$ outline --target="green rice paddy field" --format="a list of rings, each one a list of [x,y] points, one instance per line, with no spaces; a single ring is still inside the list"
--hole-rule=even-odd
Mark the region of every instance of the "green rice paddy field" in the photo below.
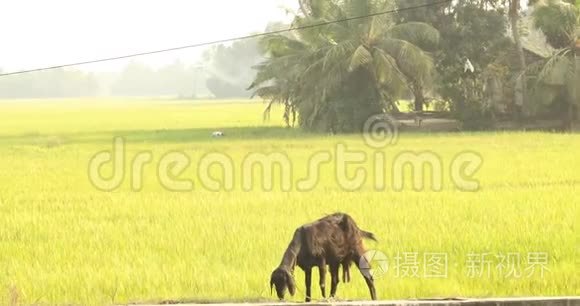
[[[87,99],[54,101],[0,101],[0,304],[102,304],[167,301],[242,301],[273,300],[269,286],[270,273],[279,263],[296,227],[338,210],[351,214],[363,229],[374,232],[380,242],[366,242],[366,248],[386,254],[386,265],[375,265],[377,291],[380,299],[458,297],[580,295],[580,278],[578,273],[580,180],[580,135],[525,133],[401,134],[396,144],[379,149],[367,146],[360,135],[335,136],[310,134],[283,127],[279,112],[268,122],[261,121],[264,104],[246,101],[184,102],[153,100],[106,100]],[[428,178],[423,189],[414,190],[408,170],[403,190],[393,188],[396,159],[399,154],[428,152],[441,164],[441,189]],[[123,170],[122,183],[111,191],[103,191],[90,180],[89,163],[98,152],[112,151],[115,136],[124,139],[124,164],[118,169],[107,163],[101,170],[102,178]],[[243,161],[256,152],[286,158],[291,187],[285,189],[283,175],[274,175],[272,191],[263,190],[260,171],[245,173]],[[232,185],[216,192],[200,176],[201,163],[210,152],[225,158],[232,167]],[[468,178],[479,182],[478,190],[464,191],[454,183],[451,164],[464,152],[475,152],[484,163]],[[363,162],[346,166],[347,179],[363,170],[367,175],[361,186],[341,183],[337,149],[339,145],[367,156]],[[338,299],[369,299],[362,276],[354,272],[351,284],[339,284]],[[305,191],[298,182],[310,175],[310,159],[317,154],[329,154],[332,160],[315,169],[318,176]],[[163,176],[159,169],[170,152],[187,157],[188,166]],[[133,160],[143,152],[153,157],[136,179],[133,174]],[[295,274],[299,289],[293,300],[300,301],[304,298],[303,272],[298,269]],[[184,184],[168,187],[167,181],[190,181],[194,187],[176,192]],[[219,167],[210,167],[209,176],[224,180]],[[385,188],[376,188],[378,172],[383,173]],[[375,154],[385,156],[384,167],[376,167]],[[226,132],[223,138],[211,137],[217,129]],[[314,299],[320,299],[318,285],[314,285]],[[143,178],[142,189],[131,186]],[[248,176],[256,180],[246,187]]]

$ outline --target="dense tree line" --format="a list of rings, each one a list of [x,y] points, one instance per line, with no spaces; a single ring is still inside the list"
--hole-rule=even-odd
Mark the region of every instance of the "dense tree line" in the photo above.
[[[158,69],[154,69],[140,62],[132,61],[125,68],[115,79],[111,85],[110,94],[114,96],[157,96],[180,97],[194,97],[200,94],[200,87],[195,82],[203,82],[204,78],[202,71],[194,66],[186,65],[179,61],[173,63]]]
[[[370,116],[384,112],[397,113],[406,108],[401,100],[411,100],[411,109],[418,112],[428,109],[445,111],[462,121],[467,129],[490,128],[498,119],[507,118],[520,122],[537,118],[559,118],[567,128],[578,118],[579,106],[577,89],[580,84],[579,33],[579,4],[572,0],[477,0],[451,1],[444,4],[437,0],[298,0],[299,8],[291,25],[277,24],[268,25],[267,31],[323,23],[328,25],[267,36],[259,40],[243,40],[227,45],[217,45],[205,51],[202,62],[192,65],[177,61],[158,70],[136,61],[130,62],[122,72],[112,75],[95,74],[73,69],[60,69],[0,78],[0,98],[82,97],[99,95],[239,98],[254,95],[270,101],[265,115],[276,102],[285,108],[284,119],[288,125],[297,124],[305,129],[328,132],[350,132],[359,130]],[[395,14],[377,14],[386,11],[415,6],[425,7],[401,11]],[[336,23],[332,21],[364,15],[372,16]]]
[[[295,16],[294,24],[300,26],[332,21],[348,17],[369,15],[373,16],[282,35],[272,35],[261,40],[269,59],[258,66],[258,74],[252,85],[256,95],[285,106],[285,121],[290,125],[296,120],[302,127],[312,130],[347,132],[360,130],[365,120],[374,114],[385,112],[400,112],[400,98],[412,97],[414,111],[424,111],[426,105],[436,103],[439,110],[446,110],[464,122],[464,128],[489,128],[499,116],[508,116],[515,120],[528,120],[540,116],[555,115],[571,123],[577,108],[574,88],[578,86],[575,65],[574,50],[577,41],[578,9],[571,1],[557,0],[530,1],[528,7],[519,0],[478,0],[452,1],[442,5],[435,0],[299,0],[300,12]],[[527,36],[532,31],[544,33],[547,52],[539,52]],[[419,9],[405,10],[397,14],[376,14],[390,9],[432,4]]]
[[[90,73],[75,69],[60,69],[9,76],[0,79],[0,98],[47,98],[70,97],[115,96],[134,96],[194,98],[247,98],[251,96],[251,92],[247,88],[257,73],[252,67],[264,59],[263,54],[256,40],[244,40],[228,45],[216,45],[205,52],[202,60],[195,64],[187,64],[181,61],[176,61],[168,65],[156,69],[139,60],[134,60],[128,63],[124,69],[118,73]]]
[[[228,46],[222,44],[212,47],[204,53],[204,62],[207,68],[208,77],[206,81],[206,86],[216,98],[245,97],[250,97],[252,93],[247,88],[254,78],[257,72],[252,67],[265,59],[256,39],[248,39],[235,42]]]
[[[128,64],[124,70],[118,73],[91,73],[75,69],[59,69],[7,76],[0,79],[0,98],[49,98],[72,97],[117,96],[159,96],[182,97],[192,97],[196,95],[195,80],[202,77],[199,71],[182,63],[177,62],[159,69],[154,69],[140,62],[134,61]],[[204,86],[202,90],[207,97],[207,91]],[[204,78],[200,82],[205,82]]]
[[[97,77],[93,74],[71,69],[56,69],[37,73],[29,73],[17,75],[7,76],[0,79],[0,98],[39,98],[62,97],[87,97],[96,95],[100,89],[100,85]]]

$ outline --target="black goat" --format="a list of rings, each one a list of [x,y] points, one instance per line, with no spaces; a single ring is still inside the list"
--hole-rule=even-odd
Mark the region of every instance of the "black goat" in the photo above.
[[[363,275],[373,300],[376,300],[376,293],[373,279],[368,266],[361,267],[361,260],[365,252],[363,244],[363,238],[376,240],[372,233],[361,230],[349,215],[342,213],[337,213],[320,219],[312,223],[301,226],[295,232],[293,238],[284,254],[281,264],[271,275],[270,286],[275,287],[279,300],[283,299],[287,289],[291,295],[295,295],[296,287],[293,275],[295,266],[298,265],[305,273],[306,295],[306,302],[311,301],[311,276],[313,267],[318,267],[320,276],[320,286],[323,298],[326,298],[325,282],[326,278],[326,266],[329,266],[331,277],[331,286],[330,297],[335,296],[339,279],[339,266],[343,266],[343,283],[350,280],[349,268],[351,263],[355,263]]]

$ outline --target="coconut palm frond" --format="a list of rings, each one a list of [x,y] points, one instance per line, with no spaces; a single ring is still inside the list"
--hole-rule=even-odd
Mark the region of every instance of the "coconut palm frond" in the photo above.
[[[390,88],[399,90],[406,86],[406,78],[404,73],[400,70],[398,65],[396,59],[389,54],[383,50],[379,48],[375,48],[374,51],[375,55],[374,58],[374,62],[376,66],[376,76],[378,81],[382,86],[386,86]]]
[[[572,77],[569,75],[570,71],[570,67],[574,67],[571,62],[567,55],[570,51],[568,51],[557,54],[548,59],[542,66],[538,74],[537,78],[537,82],[541,82],[550,85],[562,86],[566,84],[566,79]],[[572,71],[572,76],[574,73]]]
[[[393,38],[406,41],[420,47],[425,50],[432,50],[436,48],[439,44],[440,39],[440,35],[439,31],[432,26],[426,23],[418,22],[409,22],[407,23],[399,24],[392,27],[388,30],[388,35]]]
[[[396,59],[397,65],[399,68],[407,77],[423,83],[427,83],[432,75],[434,68],[434,63],[432,57],[427,53],[417,46],[405,40],[389,38],[385,40],[382,45],[384,50],[389,53],[392,57]]]
[[[351,18],[365,16],[369,15],[373,12],[371,0],[343,0],[343,8],[345,15]],[[353,19],[348,22],[349,26],[354,29],[358,29],[366,25],[367,20],[364,18],[356,18],[358,19]]]
[[[373,41],[380,39],[383,35],[393,24],[392,17],[387,14],[377,15],[372,17],[370,23],[368,33],[368,40]]]
[[[349,66],[348,71],[352,72],[353,71],[361,67],[362,66],[368,65],[372,60],[372,55],[365,46],[361,45],[355,50],[355,51],[351,57]]]
[[[545,34],[550,45],[557,49],[565,48],[569,46],[571,41],[575,39],[575,33],[578,26],[579,10],[575,6],[560,0],[549,0],[545,3],[537,6],[533,12],[534,26],[539,29]]]
[[[325,70],[332,64],[339,63],[349,56],[351,54],[356,53],[356,44],[351,40],[347,40],[338,44],[327,49],[325,53],[324,58],[322,69]]]

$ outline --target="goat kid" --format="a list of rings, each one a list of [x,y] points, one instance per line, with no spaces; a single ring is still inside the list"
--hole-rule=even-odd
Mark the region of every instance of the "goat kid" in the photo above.
[[[320,277],[319,282],[323,298],[327,298],[325,289],[327,264],[331,275],[331,285],[330,296],[335,297],[339,280],[339,266],[343,266],[343,282],[350,282],[350,275],[349,268],[352,262],[356,263],[363,276],[368,287],[372,299],[376,301],[376,294],[373,278],[367,266],[361,268],[361,261],[365,252],[362,239],[376,240],[374,234],[360,229],[349,215],[342,213],[337,213],[320,219],[312,223],[301,226],[294,233],[293,238],[285,252],[279,267],[272,272],[270,283],[271,288],[275,288],[279,299],[283,300],[287,289],[293,297],[297,288],[293,275],[296,264],[305,272],[306,302],[311,302],[311,296],[312,267],[318,267]]]

